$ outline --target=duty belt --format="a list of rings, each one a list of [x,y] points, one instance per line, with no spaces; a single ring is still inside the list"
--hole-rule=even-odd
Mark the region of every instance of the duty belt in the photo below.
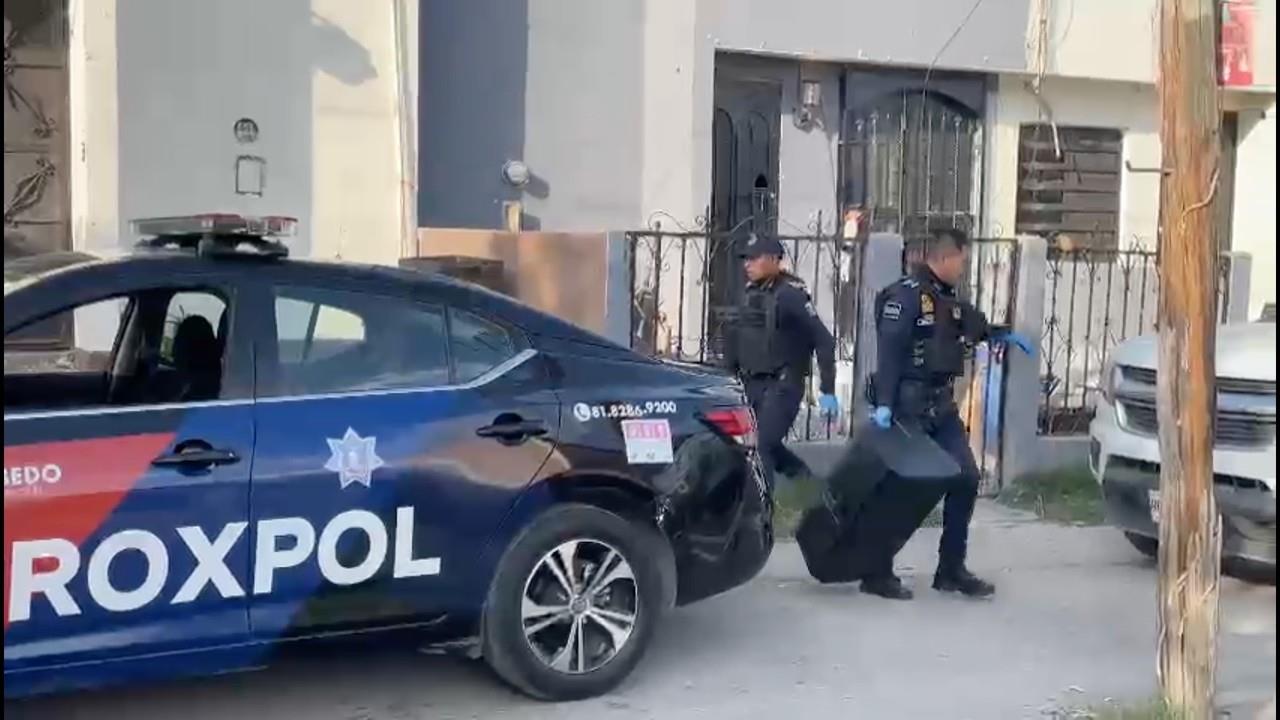
[[[954,404],[954,378],[949,378],[940,383],[918,380],[903,380],[898,393],[900,407],[894,410],[908,416],[912,416],[925,420],[935,419],[940,411]]]

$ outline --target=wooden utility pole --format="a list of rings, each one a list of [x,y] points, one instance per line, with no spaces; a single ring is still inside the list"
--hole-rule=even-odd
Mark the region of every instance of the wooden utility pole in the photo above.
[[[1215,0],[1161,0],[1159,86],[1164,175],[1161,190],[1158,417],[1161,454],[1159,556],[1159,633],[1158,666],[1162,691],[1169,705],[1194,720],[1209,720],[1213,715],[1221,536],[1220,521],[1214,502],[1212,459],[1216,402],[1214,354],[1218,251],[1214,206],[1218,186],[1220,114],[1217,75]]]

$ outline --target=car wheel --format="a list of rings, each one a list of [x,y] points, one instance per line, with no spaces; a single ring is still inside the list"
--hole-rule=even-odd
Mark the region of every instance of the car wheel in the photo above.
[[[1158,558],[1158,541],[1154,538],[1130,532],[1124,532],[1125,536],[1132,545],[1141,553],[1149,558],[1154,559]]]
[[[565,701],[597,696],[614,688],[633,670],[645,651],[669,596],[660,562],[665,549],[657,532],[592,506],[574,504],[555,507],[533,522],[507,549],[490,589],[482,624],[482,653],[497,675],[528,695],[544,700]]]

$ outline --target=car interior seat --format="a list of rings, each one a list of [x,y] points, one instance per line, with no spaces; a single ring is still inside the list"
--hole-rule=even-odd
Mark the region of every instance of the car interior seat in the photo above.
[[[210,322],[202,316],[194,315],[184,319],[179,326],[174,338],[173,349],[174,365],[179,374],[182,389],[177,401],[182,402],[200,401],[216,399],[219,395],[221,378],[221,354],[220,345]]]

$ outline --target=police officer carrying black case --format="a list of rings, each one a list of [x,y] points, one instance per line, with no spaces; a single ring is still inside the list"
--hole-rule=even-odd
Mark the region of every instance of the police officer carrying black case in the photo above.
[[[957,297],[955,287],[967,271],[970,240],[961,230],[949,229],[933,233],[924,262],[911,274],[880,292],[875,304],[877,331],[877,369],[871,384],[874,423],[885,429],[900,421],[918,427],[954,459],[960,470],[946,489],[938,566],[933,583],[934,589],[974,596],[990,596],[995,586],[971,574],[966,566],[968,533],[981,478],[954,400],[954,380],[963,374],[965,359],[975,344],[983,342],[1014,343],[1030,356],[1035,350],[1029,341],[1005,328],[992,327],[980,311]],[[883,558],[879,570],[864,581],[864,590],[891,598],[911,597],[892,572],[892,558]]]
[[[823,505],[805,514],[797,537],[812,575],[821,582],[861,581],[864,592],[894,599],[909,599],[912,594],[893,573],[893,558],[945,493],[943,537],[934,588],[977,596],[991,595],[995,587],[971,574],[965,567],[968,530],[980,479],[954,399],[953,380],[963,373],[964,359],[976,342],[1012,342],[1031,354],[1031,343],[1003,328],[991,328],[982,313],[956,296],[955,286],[967,268],[968,238],[960,231],[946,230],[933,235],[924,265],[879,293],[874,306],[877,328],[877,369],[868,386],[868,397],[873,409],[871,425],[857,432],[840,464],[831,472]]]

